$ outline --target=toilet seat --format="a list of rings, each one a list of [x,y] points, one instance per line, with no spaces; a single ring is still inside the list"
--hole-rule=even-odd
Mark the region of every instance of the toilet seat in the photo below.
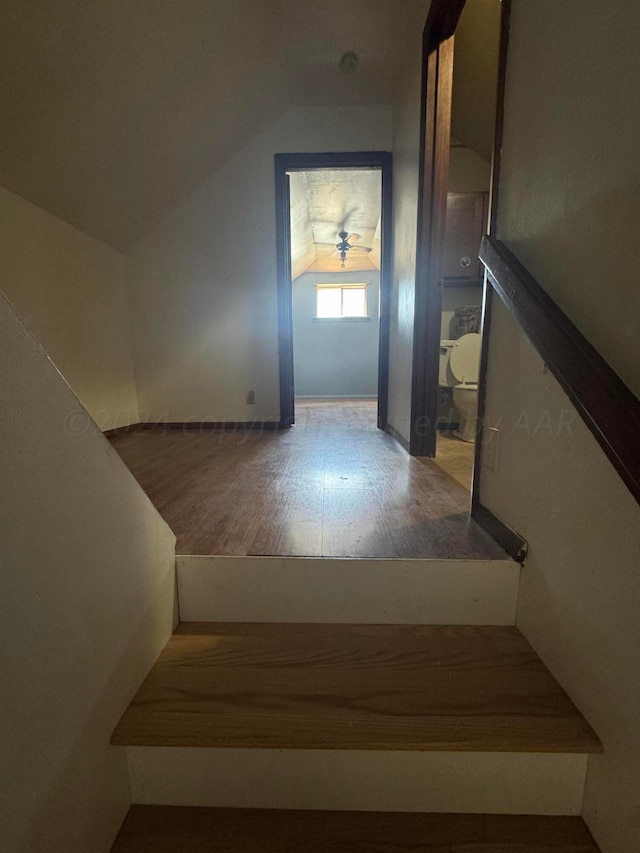
[[[469,333],[456,340],[452,348],[449,363],[450,371],[458,382],[458,386],[470,388],[473,384],[477,388],[479,369],[481,338],[479,333]]]

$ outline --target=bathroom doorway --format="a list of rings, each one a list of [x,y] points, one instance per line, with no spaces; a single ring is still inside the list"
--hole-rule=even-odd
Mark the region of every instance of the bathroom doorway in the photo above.
[[[483,270],[478,257],[481,240],[489,228],[493,154],[498,110],[503,3],[496,0],[442,0],[433,4],[425,30],[425,87],[423,92],[422,193],[419,204],[419,242],[416,284],[416,316],[412,397],[412,433],[409,447],[414,455],[434,457],[437,463],[471,491],[478,417],[478,384],[480,376],[482,309],[484,294]],[[437,21],[438,15],[447,25],[444,31]]]

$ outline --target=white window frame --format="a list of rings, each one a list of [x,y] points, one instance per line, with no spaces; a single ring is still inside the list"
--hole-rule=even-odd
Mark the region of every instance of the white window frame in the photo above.
[[[369,314],[369,309],[368,290],[369,284],[365,282],[358,282],[356,283],[319,283],[315,285],[316,290],[315,309],[315,320],[319,322],[344,321],[365,321],[370,319]],[[343,310],[344,298],[344,290],[353,290],[355,289],[364,291],[364,315],[346,315],[342,313],[337,317],[318,317],[318,292],[321,290],[340,290],[341,294],[341,311]]]

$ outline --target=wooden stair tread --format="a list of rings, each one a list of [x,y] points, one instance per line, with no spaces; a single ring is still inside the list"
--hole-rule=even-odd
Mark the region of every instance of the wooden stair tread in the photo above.
[[[113,744],[160,746],[551,752],[601,752],[599,739],[517,629],[511,627],[217,623],[181,623],[113,733]]]
[[[462,853],[473,849],[487,853],[598,853],[598,849],[582,820],[576,817],[559,817],[371,812],[225,809],[151,806],[132,806],[111,853],[208,853],[215,849],[216,853],[327,853],[347,850],[353,853]]]

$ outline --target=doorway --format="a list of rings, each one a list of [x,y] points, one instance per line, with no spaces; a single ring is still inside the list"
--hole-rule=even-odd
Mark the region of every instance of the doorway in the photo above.
[[[413,455],[431,457],[471,491],[472,472],[476,469],[480,446],[478,431],[482,413],[482,331],[486,348],[488,321],[487,303],[490,299],[478,257],[481,239],[490,229],[496,215],[495,186],[506,51],[508,3],[497,0],[433,0],[424,32],[419,215],[410,450]]]
[[[386,429],[389,332],[390,254],[388,245],[391,226],[391,154],[387,152],[350,152],[318,154],[280,154],[275,156],[277,260],[279,317],[280,427],[291,427],[296,421],[296,400],[305,407],[329,398],[339,403],[355,399],[371,410],[375,404],[378,428]]]

